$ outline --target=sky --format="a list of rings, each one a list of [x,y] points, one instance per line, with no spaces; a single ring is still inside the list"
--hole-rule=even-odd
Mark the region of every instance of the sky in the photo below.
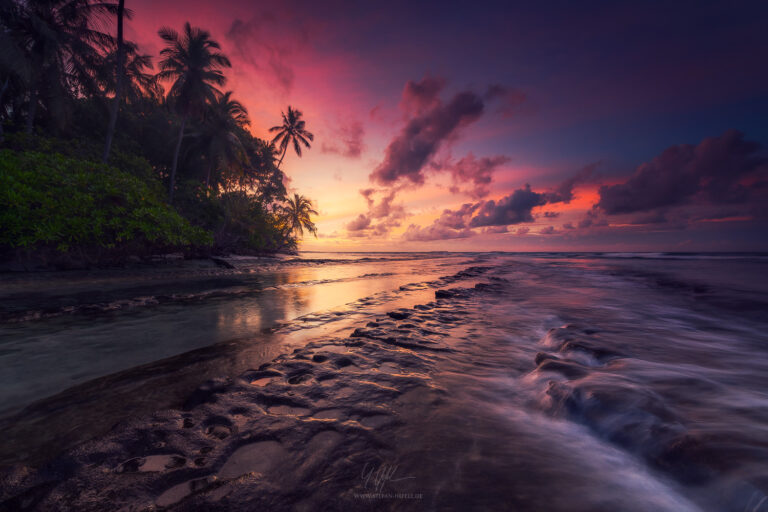
[[[310,197],[317,207],[318,238],[304,238],[301,249],[324,251],[480,251],[768,251],[768,15],[765,1],[524,2],[432,2],[127,0],[126,6],[134,12],[125,34],[145,52],[156,57],[163,45],[156,32],[162,26],[181,29],[185,21],[208,30],[232,61],[226,88],[249,109],[252,134],[266,139],[288,105],[301,110],[315,141],[301,158],[289,151],[283,164],[290,190]]]

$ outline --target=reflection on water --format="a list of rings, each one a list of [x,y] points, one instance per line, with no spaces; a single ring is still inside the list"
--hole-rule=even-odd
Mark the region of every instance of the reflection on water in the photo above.
[[[54,282],[43,294],[37,279],[28,285],[34,289],[38,309],[43,303],[52,310],[67,299],[78,300],[84,312],[54,316],[47,320],[11,323],[0,326],[0,390],[0,412],[10,410],[94,378],[218,343],[245,338],[260,344],[259,332],[311,312],[335,308],[369,295],[394,289],[413,280],[411,262],[397,261],[388,263],[384,269],[380,263],[348,265],[342,264],[304,267],[288,266],[265,272],[243,272],[211,285],[210,276],[201,281],[194,273],[180,282],[163,280],[158,284],[154,275],[144,276],[139,273],[130,281],[130,289],[122,277],[113,282],[101,275],[88,281],[98,287],[88,294],[85,283],[79,283],[76,299],[71,298],[69,282]],[[420,278],[433,278],[451,271],[447,267],[437,265],[451,262],[440,259],[425,264]],[[129,307],[120,307],[127,295],[142,293],[142,300]],[[23,294],[23,286],[18,284],[11,288],[13,298]],[[87,314],[95,303],[104,307],[97,315]]]
[[[384,510],[680,510],[768,511],[768,288],[764,255],[730,257],[699,255],[419,255],[359,256],[329,263],[326,256],[303,256],[310,261],[254,273],[245,264],[211,295],[207,285],[190,290],[195,276],[185,278],[183,294],[196,295],[116,312],[60,315],[44,320],[4,325],[1,359],[14,375],[3,374],[4,397],[20,405],[80,382],[80,387],[36,404],[2,428],[29,450],[39,438],[55,449],[76,440],[64,434],[82,426],[83,399],[99,417],[89,434],[97,434],[118,418],[110,401],[118,400],[130,414],[183,404],[200,380],[220,376],[232,378],[281,354],[300,353],[231,385],[237,391],[220,397],[216,417],[270,437],[270,453],[290,453],[267,493],[258,480],[224,487],[218,495],[256,500],[276,493],[279,504],[296,500],[294,490],[279,483],[310,466],[315,472],[303,476],[309,504],[328,504],[349,492],[349,474],[358,474],[365,464],[396,464],[413,491],[425,493],[427,502],[381,502]],[[420,309],[412,308],[434,300],[434,291],[425,282],[479,265],[489,268],[441,286],[468,287],[470,291]],[[221,456],[209,464],[223,476],[251,469],[241,458],[239,440],[221,441]],[[344,345],[353,329],[366,325],[373,315],[400,307],[410,308],[403,317],[378,317],[366,335],[389,341]],[[151,427],[175,432],[182,415],[196,425],[211,419],[207,408],[190,408],[173,421]],[[18,448],[0,453],[2,460],[36,460]],[[162,282],[162,295],[175,294],[173,283]],[[492,288],[486,294],[472,289],[475,281]],[[327,465],[318,464],[313,449],[326,454]],[[149,292],[152,285],[134,281],[133,285]],[[418,345],[417,340],[438,340],[440,344]],[[114,295],[123,297],[123,285],[115,287]],[[334,457],[322,451],[331,443]]]
[[[113,279],[102,273],[80,276],[75,285],[68,274],[55,275],[46,289],[35,274],[26,282],[18,278],[0,294],[0,304],[11,304],[16,308],[28,288],[28,308],[47,308],[51,318],[0,323],[0,424],[13,442],[0,445],[0,463],[36,456],[25,453],[22,445],[30,445],[29,450],[46,453],[56,447],[106,431],[117,421],[159,408],[173,406],[204,380],[223,375],[236,375],[249,368],[254,368],[312,336],[349,325],[338,322],[351,314],[378,311],[416,300],[418,292],[388,293],[415,280],[412,271],[413,261],[395,261],[348,264],[347,260],[316,266],[286,266],[261,270],[262,265],[241,264],[241,271],[212,279],[208,270],[202,278],[196,268],[172,279],[156,276],[157,270],[135,271],[130,279],[120,274]],[[417,280],[432,279],[454,272],[467,257],[432,258],[424,262]],[[303,316],[300,326],[311,328],[277,338],[268,331]],[[77,302],[80,307],[73,312],[61,312],[60,304]],[[314,319],[310,313],[334,310],[339,312]],[[125,299],[142,297],[126,308]]]

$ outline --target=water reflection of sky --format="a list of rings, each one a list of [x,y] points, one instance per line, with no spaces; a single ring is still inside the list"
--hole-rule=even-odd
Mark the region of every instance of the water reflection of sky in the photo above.
[[[420,261],[418,275],[413,275],[413,262],[401,261],[348,264],[326,264],[314,266],[287,266],[265,273],[245,273],[228,279],[221,288],[198,290],[215,295],[204,299],[147,306],[94,315],[81,314],[60,316],[41,321],[10,324],[0,327],[0,390],[0,410],[6,410],[58,392],[87,380],[229,340],[246,339],[258,345],[263,330],[313,312],[337,308],[361,298],[392,290],[416,280],[432,279],[455,272],[452,267],[467,258],[453,258],[449,261],[441,259]],[[99,302],[111,293],[121,295],[125,282],[112,283],[94,280],[99,286]],[[162,283],[157,293],[172,294],[175,283]],[[63,283],[64,289],[47,289],[48,294],[65,294],[69,284]],[[141,281],[140,277],[129,284],[136,287]],[[80,301],[86,292],[79,289]]]

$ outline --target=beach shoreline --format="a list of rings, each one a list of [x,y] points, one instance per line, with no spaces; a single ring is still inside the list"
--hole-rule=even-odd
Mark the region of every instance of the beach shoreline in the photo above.
[[[511,506],[521,510],[591,510],[742,510],[766,497],[764,443],[759,435],[768,421],[758,404],[765,383],[765,292],[751,277],[765,265],[764,258],[727,260],[694,256],[685,260],[527,257],[492,254],[487,255],[329,265],[314,262],[275,289],[291,292],[283,299],[300,304],[307,313],[276,320],[250,338],[217,344],[90,382],[79,391],[40,402],[37,426],[42,432],[53,408],[76,417],[96,394],[93,386],[102,387],[105,409],[134,408],[111,429],[108,420],[86,438],[48,446],[61,453],[3,471],[0,510],[250,510],[254,508],[308,510],[479,510]],[[9,429],[5,453],[23,449]],[[186,317],[200,315],[189,304],[178,309]],[[411,270],[415,261],[426,269],[418,281]],[[49,421],[52,433],[73,430],[69,427]],[[216,311],[231,311],[236,303],[225,300]],[[140,309],[154,320],[162,309]],[[131,403],[131,395],[147,399],[139,408]],[[24,414],[15,418],[17,432],[24,429]],[[712,270],[728,266],[728,279]],[[334,297],[340,306],[321,310]],[[125,401],[111,392],[123,387]],[[114,319],[136,320],[123,313]]]
[[[422,394],[430,392],[425,376],[430,372],[430,354],[452,350],[444,340],[450,336],[450,330],[466,323],[450,299],[493,289],[491,283],[471,288],[437,289],[435,301],[382,314],[371,314],[346,335],[316,340],[237,376],[211,379],[183,399],[179,408],[162,410],[117,426],[111,432],[86,441],[34,469],[17,465],[4,471],[0,510],[34,501],[36,509],[55,508],[89,510],[121,503],[139,510],[154,505],[162,507],[202,499],[196,506],[204,507],[209,493],[220,495],[229,484],[246,491],[250,498],[243,510],[252,506],[250,499],[260,500],[258,492],[243,484],[249,474],[277,471],[281,478],[312,461],[317,461],[338,445],[355,446],[371,457],[369,436],[382,436],[403,412],[404,402],[396,407],[387,406],[407,395],[408,407],[424,407]],[[437,286],[480,277],[489,267],[473,267],[432,285]],[[173,484],[158,495],[135,496],[137,488],[152,488],[173,473]],[[309,447],[292,467],[280,467],[289,450],[294,453],[305,441]],[[247,451],[256,459],[267,453],[269,461],[253,462],[243,455]],[[292,431],[290,442],[278,443],[287,430]],[[365,489],[352,485],[349,493],[364,494]],[[356,381],[364,375],[367,383],[361,391]],[[75,489],[89,488],[93,491],[79,496]],[[336,469],[354,478],[352,468]],[[324,496],[316,505],[339,497]],[[106,502],[97,497],[108,495]]]

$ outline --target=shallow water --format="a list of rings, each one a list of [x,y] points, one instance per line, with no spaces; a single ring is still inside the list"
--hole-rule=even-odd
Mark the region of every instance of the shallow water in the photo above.
[[[109,271],[78,275],[74,278],[65,273],[31,277],[28,281],[11,275],[2,288],[0,299],[7,321],[0,325],[0,414],[7,413],[32,402],[89,380],[205,347],[246,338],[251,344],[264,345],[262,331],[304,315],[343,307],[359,299],[394,290],[414,280],[413,270],[414,260],[391,257],[374,262],[337,258],[331,262],[274,265],[248,259],[238,263],[239,269],[156,269],[125,271],[113,276]],[[418,279],[433,279],[452,271],[455,266],[467,257],[453,257],[421,259]],[[345,307],[343,313],[348,314],[352,308]]]
[[[653,510],[768,510],[768,258],[761,255],[653,254],[441,254],[303,255],[304,261],[268,265],[238,262],[235,269],[197,269],[159,277],[157,271],[117,277],[77,276],[77,305],[103,305],[63,311],[68,276],[46,288],[38,280],[13,282],[4,296],[43,293],[46,315],[14,314],[3,326],[0,341],[3,398],[8,415],[5,426],[18,431],[14,447],[4,446],[6,460],[41,461],[34,441],[48,425],[47,445],[53,451],[104,432],[124,415],[178,407],[187,399],[186,413],[168,413],[154,425],[183,461],[200,440],[175,439],[178,422],[226,429],[220,444],[200,466],[168,469],[155,504],[187,503],[193,510],[224,502],[235,511],[254,503],[311,508],[334,502],[384,509]],[[205,379],[218,376],[233,377],[296,349],[295,357],[231,385],[214,406],[189,404],[189,393]],[[373,340],[352,349],[342,344],[352,330],[399,307],[416,312],[400,320],[388,320],[360,338]],[[391,476],[373,489],[389,495],[372,497],[366,467]],[[416,310],[410,308],[433,301],[436,287],[469,290]],[[171,299],[135,301],[118,309],[105,306],[128,298],[136,288],[144,295]],[[213,473],[230,483],[215,488],[198,483]],[[102,424],[82,429],[87,410],[98,412]],[[127,454],[97,443],[98,452],[122,461]],[[98,283],[102,300],[88,302],[88,283]],[[401,333],[380,347],[378,329]],[[237,478],[251,471],[264,476],[246,486]],[[478,265],[483,270],[446,280],[438,279]],[[81,425],[81,436],[63,435]],[[130,428],[118,436],[134,438]]]

